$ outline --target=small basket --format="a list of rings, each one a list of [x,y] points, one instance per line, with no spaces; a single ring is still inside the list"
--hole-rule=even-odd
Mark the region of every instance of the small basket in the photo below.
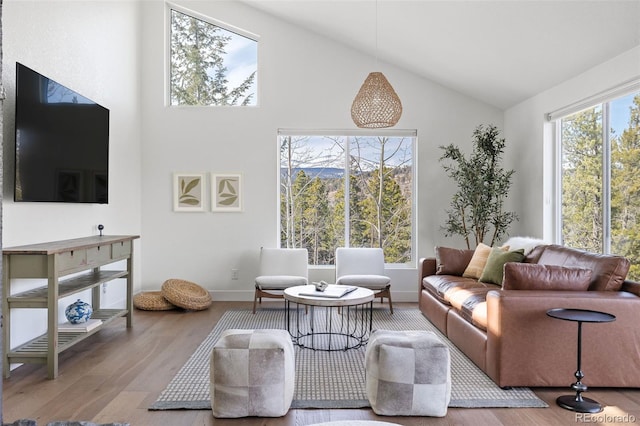
[[[163,294],[159,291],[150,291],[148,292],[144,292],[137,294],[133,298],[133,305],[137,308],[142,310],[155,311],[162,311],[171,310],[177,307],[171,303],[161,295]]]
[[[163,283],[161,292],[163,297],[173,304],[184,309],[191,310],[203,310],[209,308],[212,302],[211,296],[207,290],[196,284],[185,280],[177,279],[169,279]]]

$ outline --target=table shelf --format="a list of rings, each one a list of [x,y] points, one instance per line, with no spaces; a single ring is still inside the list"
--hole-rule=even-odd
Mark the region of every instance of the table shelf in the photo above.
[[[115,271],[97,270],[59,282],[58,298],[65,297],[74,294],[83,290],[89,289],[119,278],[125,277],[128,273],[127,271]],[[36,288],[16,294],[8,296],[7,300],[10,308],[46,308],[48,301],[48,286]]]
[[[57,352],[59,353],[90,336],[117,318],[125,316],[128,312],[126,309],[102,309],[93,312],[91,319],[99,319],[103,321],[101,325],[87,332],[58,332],[58,339]],[[28,362],[20,359],[25,358],[41,358],[42,362],[46,362],[46,358],[48,351],[48,334],[44,334],[13,349],[8,353],[8,357],[14,362]]]

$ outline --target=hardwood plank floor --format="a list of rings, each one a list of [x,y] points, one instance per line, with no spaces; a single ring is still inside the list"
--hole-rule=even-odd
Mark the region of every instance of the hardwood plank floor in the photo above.
[[[60,355],[59,376],[56,380],[47,380],[45,365],[24,365],[12,371],[11,378],[4,381],[3,421],[8,423],[20,419],[33,419],[41,426],[56,420],[68,420],[102,422],[127,422],[134,426],[188,426],[192,425],[273,426],[300,426],[336,420],[376,420],[410,426],[429,425],[572,425],[582,423],[607,424],[640,424],[640,389],[591,389],[588,396],[606,405],[605,412],[591,416],[582,416],[557,407],[555,397],[568,393],[567,389],[550,388],[534,389],[540,398],[549,404],[550,408],[510,409],[450,409],[445,418],[411,417],[383,417],[375,415],[370,409],[292,410],[283,418],[214,419],[209,410],[148,411],[147,407],[154,402],[160,393],[228,308],[251,308],[250,302],[215,302],[209,310],[197,312],[172,311],[160,312],[134,311],[134,328],[127,330],[122,319],[117,321]],[[399,307],[418,307],[410,303],[393,303]],[[281,306],[282,302],[265,302],[265,306]],[[567,383],[571,382],[572,372],[568,372]]]

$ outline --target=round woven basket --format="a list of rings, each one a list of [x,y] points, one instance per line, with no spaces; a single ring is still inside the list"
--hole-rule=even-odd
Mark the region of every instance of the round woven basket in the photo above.
[[[190,310],[203,310],[208,308],[211,304],[212,300],[208,291],[202,287],[194,283],[185,280],[177,279],[169,279],[163,283],[161,292],[163,297],[173,304],[179,307]]]
[[[149,292],[144,292],[137,294],[133,297],[133,305],[137,308],[143,310],[156,311],[160,311],[171,310],[177,307],[171,303],[161,295],[163,294],[159,291],[151,291]]]

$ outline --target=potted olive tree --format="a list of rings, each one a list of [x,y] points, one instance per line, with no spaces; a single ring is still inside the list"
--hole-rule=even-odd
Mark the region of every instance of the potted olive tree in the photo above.
[[[467,159],[458,146],[451,144],[440,147],[444,152],[439,160],[442,164],[448,176],[454,180],[458,188],[452,199],[450,207],[447,211],[447,222],[443,227],[446,236],[460,235],[465,239],[468,249],[474,241],[476,246],[481,242],[492,246],[504,236],[511,223],[518,219],[515,212],[503,212],[504,200],[508,195],[514,170],[504,170],[501,164],[505,146],[505,138],[499,138],[499,130],[493,125],[484,126],[480,125],[473,131],[473,150]]]

